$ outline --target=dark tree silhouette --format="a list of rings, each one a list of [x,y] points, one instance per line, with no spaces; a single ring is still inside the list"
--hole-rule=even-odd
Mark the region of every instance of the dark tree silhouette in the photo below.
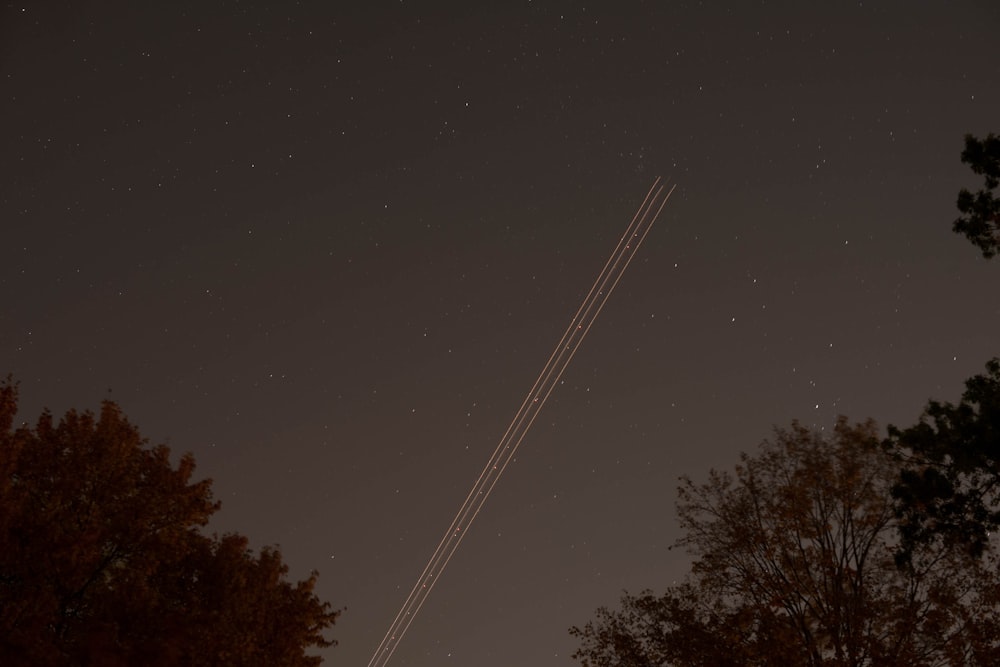
[[[894,563],[896,532],[890,489],[898,472],[897,463],[881,449],[873,422],[851,425],[841,418],[832,434],[817,432],[795,424],[764,443],[758,456],[744,455],[733,473],[712,471],[703,485],[682,477],[677,509],[684,536],[678,541],[696,557],[689,578],[658,596],[648,590],[637,596],[626,594],[619,610],[599,609],[595,620],[570,630],[582,643],[574,656],[584,667],[739,666],[816,667],[998,665],[998,575],[992,563],[968,557],[964,552],[922,544],[904,569]]]
[[[992,193],[1000,184],[1000,138],[991,133],[984,139],[980,140],[970,134],[965,136],[965,148],[961,155],[962,162],[969,165],[975,174],[985,176],[985,188],[973,193],[966,189],[961,189],[957,201],[957,207],[963,215],[954,222],[953,231],[964,235],[981,250],[984,258],[991,258],[1000,252],[1000,200]]]
[[[255,556],[242,536],[208,537],[199,530],[220,505],[212,500],[209,480],[193,482],[194,458],[185,454],[174,468],[167,446],[150,447],[112,401],[104,402],[99,415],[69,411],[57,424],[46,411],[33,427],[12,428],[17,409],[17,386],[9,380],[0,386],[0,665],[102,665],[280,665],[295,667],[320,664],[320,658],[305,654],[310,649],[334,644],[323,635],[339,615],[313,593],[317,573],[295,584],[286,581],[287,570],[277,549],[265,549]]]
[[[890,426],[886,446],[904,465],[893,493],[897,500],[902,540],[900,560],[905,562],[915,545],[937,540],[964,547],[974,556],[982,554],[988,543],[990,533],[1000,526],[1000,357],[986,363],[986,373],[977,375],[966,381],[966,387],[959,404],[930,400],[917,424],[905,429]]]

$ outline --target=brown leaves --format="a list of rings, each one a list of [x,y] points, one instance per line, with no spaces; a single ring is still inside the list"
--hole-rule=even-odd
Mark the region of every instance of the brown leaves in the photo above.
[[[0,577],[0,664],[317,665],[319,659],[304,655],[307,648],[331,645],[323,634],[339,614],[314,596],[315,575],[295,585],[286,581],[287,570],[277,549],[266,548],[255,556],[242,536],[206,537],[200,531],[220,505],[211,498],[211,480],[192,481],[196,465],[188,453],[173,467],[167,446],[150,447],[113,402],[104,402],[99,415],[70,411],[57,423],[45,412],[33,428],[12,429],[18,392],[10,380],[0,388]]]

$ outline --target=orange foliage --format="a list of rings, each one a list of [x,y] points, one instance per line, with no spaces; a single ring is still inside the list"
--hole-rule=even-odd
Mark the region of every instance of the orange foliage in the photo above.
[[[167,446],[150,447],[113,402],[104,402],[99,415],[69,411],[57,424],[46,411],[34,427],[12,428],[17,408],[17,388],[9,379],[0,388],[0,665],[284,665],[295,667],[320,664],[320,658],[306,655],[306,649],[334,644],[323,636],[339,615],[313,593],[317,574],[295,584],[286,581],[287,570],[277,549],[267,548],[255,556],[242,535],[208,536],[200,530],[220,505],[212,499],[210,480],[192,482],[195,462],[188,453],[173,467]]]

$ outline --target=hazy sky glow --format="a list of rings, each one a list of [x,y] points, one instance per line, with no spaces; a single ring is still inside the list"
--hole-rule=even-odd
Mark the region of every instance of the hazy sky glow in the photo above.
[[[329,3],[208,2],[183,3],[59,2],[0,7],[0,230],[0,371],[21,381],[22,417],[97,406],[109,394],[150,439],[193,454],[224,505],[211,529],[242,531],[257,545],[278,543],[297,578],[319,569],[321,596],[344,607],[327,664],[365,665],[656,175],[678,185],[670,201],[391,662],[395,665],[571,665],[569,628],[628,590],[666,586],[686,572],[687,555],[667,549],[677,537],[673,506],[677,476],[730,466],[780,423],[832,424],[837,415],[909,424],[930,396],[957,399],[964,380],[1000,351],[997,267],[949,229],[958,188],[981,185],[959,159],[964,133],[1000,132],[1000,6],[991,1],[948,3],[867,2],[822,9],[791,3],[506,3],[492,9],[376,1],[346,12]]]

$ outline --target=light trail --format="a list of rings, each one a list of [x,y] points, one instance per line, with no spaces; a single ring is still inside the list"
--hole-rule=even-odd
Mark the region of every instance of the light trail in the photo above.
[[[669,189],[657,178],[626,230],[538,377],[437,547],[369,662],[369,667],[382,667],[386,665],[446,567],[527,433],[636,253],[676,186]]]

